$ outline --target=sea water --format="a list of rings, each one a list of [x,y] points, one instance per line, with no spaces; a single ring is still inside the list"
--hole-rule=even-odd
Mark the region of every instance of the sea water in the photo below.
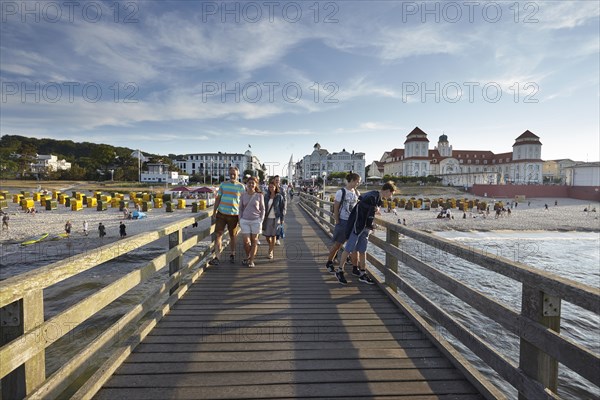
[[[509,231],[487,232],[467,232],[445,231],[435,233],[437,236],[454,241],[466,246],[482,250],[492,256],[501,256],[512,261],[523,263],[535,268],[600,289],[600,234],[591,232],[521,232]],[[521,301],[521,283],[448,254],[442,254],[439,250],[404,237],[399,246],[404,250],[458,280],[496,300],[515,311],[520,313]],[[508,334],[505,329],[438,287],[401,263],[399,267],[400,274],[430,298],[443,305],[445,310],[488,343],[492,343],[496,350],[517,364],[519,356],[519,339],[516,335]],[[561,313],[561,334],[578,342],[596,353],[600,353],[600,317],[582,308],[563,301]],[[600,389],[560,364],[559,369],[559,394],[565,398],[600,398]],[[473,355],[467,353],[466,357],[488,376],[511,398],[516,398],[516,392],[510,385],[498,378],[493,371]],[[458,344],[442,328],[438,328],[443,336],[448,338],[454,344]],[[383,253],[377,249],[374,254],[383,261]],[[384,232],[377,232],[378,236]]]

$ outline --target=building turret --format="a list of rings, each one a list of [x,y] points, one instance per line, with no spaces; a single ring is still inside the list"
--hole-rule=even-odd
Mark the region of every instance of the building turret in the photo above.
[[[439,151],[440,156],[445,157],[452,157],[452,146],[449,145],[448,139],[447,135],[443,134],[439,137],[439,138],[437,146],[433,148]]]
[[[419,128],[417,126],[407,135],[407,139],[404,143],[405,147],[405,158],[420,157],[428,157],[428,153],[429,141],[427,138],[427,134]]]
[[[513,161],[524,160],[541,160],[541,148],[542,144],[539,139],[539,137],[528,130],[525,131],[525,132],[515,139],[515,143],[513,145],[513,154],[512,159]]]

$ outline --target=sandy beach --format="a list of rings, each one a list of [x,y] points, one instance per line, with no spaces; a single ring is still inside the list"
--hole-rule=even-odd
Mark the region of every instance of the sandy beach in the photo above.
[[[36,201],[36,214],[25,213],[18,204],[9,202],[9,208],[2,210],[9,215],[9,230],[4,229],[0,230],[0,243],[10,243],[21,242],[27,238],[46,232],[51,235],[64,233],[65,222],[70,221],[72,225],[71,239],[86,238],[83,232],[83,222],[87,220],[89,227],[89,239],[99,239],[98,228],[100,222],[106,227],[106,236],[103,240],[105,244],[111,240],[117,240],[119,236],[119,225],[121,221],[126,225],[126,231],[128,236],[147,231],[195,215],[191,213],[191,207],[167,213],[164,206],[160,209],[152,209],[146,213],[147,217],[137,220],[126,220],[118,208],[109,208],[105,211],[97,211],[95,207],[90,208],[84,207],[79,211],[72,211],[63,205],[59,204],[57,209],[49,211],[44,210]],[[133,202],[129,202],[129,209],[134,210]],[[191,205],[191,201],[187,202]]]
[[[564,198],[558,199],[530,199],[530,206],[525,202],[512,209],[510,216],[496,218],[493,211],[486,215],[467,213],[467,218],[463,220],[463,213],[457,210],[453,210],[454,219],[436,219],[438,212],[434,210],[412,210],[396,209],[396,213],[382,210],[381,218],[390,221],[406,220],[408,226],[429,231],[458,230],[458,231],[523,230],[531,231],[540,230],[573,231],[600,231],[600,203]],[[16,243],[41,233],[59,234],[64,232],[64,225],[68,220],[73,225],[71,238],[85,238],[83,231],[83,222],[87,221],[89,225],[89,238],[98,238],[98,225],[101,221],[106,227],[107,235],[104,242],[119,239],[119,224],[122,220],[126,224],[128,236],[153,229],[180,219],[192,216],[191,208],[167,213],[164,208],[149,211],[146,218],[139,220],[123,220],[123,214],[116,208],[109,208],[105,211],[98,211],[94,208],[85,207],[80,211],[73,211],[61,205],[55,210],[47,211],[38,205],[36,215],[24,213],[17,204],[11,202],[8,209],[3,210],[10,216],[9,229],[0,231],[0,243]],[[583,212],[590,205],[599,212]],[[558,205],[554,205],[554,200],[558,200]],[[543,206],[548,203],[548,210]]]
[[[600,232],[600,203],[567,198],[550,199],[542,198],[537,199],[533,198],[511,209],[511,214],[504,213],[503,217],[495,218],[495,213],[492,209],[489,214],[466,213],[466,218],[463,218],[463,212],[456,209],[451,211],[454,219],[437,219],[438,210],[412,210],[396,209],[396,213],[383,210],[380,217],[389,221],[406,220],[407,226],[428,231],[443,231],[447,230],[468,231],[514,230],[519,231],[589,231]],[[597,212],[583,212],[586,208],[591,209],[595,208]],[[502,200],[505,204],[507,199],[489,199],[487,200]],[[545,210],[545,204],[549,206]],[[558,205],[554,205],[557,200]]]

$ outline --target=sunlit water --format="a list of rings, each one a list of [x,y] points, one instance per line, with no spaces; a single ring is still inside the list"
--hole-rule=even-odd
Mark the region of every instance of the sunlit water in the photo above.
[[[466,232],[445,231],[436,233],[438,236],[486,251],[490,255],[499,255],[566,278],[600,288],[600,234],[577,232]],[[515,311],[520,313],[521,301],[521,284],[503,276],[408,238],[402,238],[400,245],[402,249],[453,277],[464,282]],[[470,311],[470,307],[433,284],[411,269],[401,264],[399,268],[399,273],[437,303],[444,304],[442,308],[499,351],[518,365],[518,353],[519,339],[494,322],[475,311]],[[561,313],[561,333],[596,352],[600,353],[600,317],[586,310],[563,301]],[[559,375],[559,394],[565,398],[600,398],[600,389],[561,365]],[[516,392],[512,387],[496,377],[492,370],[471,354],[467,353],[467,358],[494,380],[496,384],[511,397],[516,398]],[[374,246],[370,245],[377,258],[384,260],[384,253]],[[456,344],[441,327],[439,332]],[[377,231],[377,235],[383,237],[383,232]]]

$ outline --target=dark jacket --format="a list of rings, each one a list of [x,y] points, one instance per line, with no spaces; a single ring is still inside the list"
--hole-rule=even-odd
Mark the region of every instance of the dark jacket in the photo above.
[[[382,202],[380,194],[378,190],[374,191],[371,191],[363,195],[359,196],[359,202],[355,205],[350,214],[346,228],[346,238],[349,238],[351,233],[359,234],[361,232],[366,228],[373,229],[373,222],[377,208],[378,207],[382,206]]]
[[[283,223],[286,212],[286,203],[284,198],[281,193],[277,193],[273,200],[273,210],[275,214],[275,217],[280,219],[282,223]],[[270,198],[270,193],[267,191],[264,198],[265,210],[265,219],[269,212],[269,205],[268,205]]]

